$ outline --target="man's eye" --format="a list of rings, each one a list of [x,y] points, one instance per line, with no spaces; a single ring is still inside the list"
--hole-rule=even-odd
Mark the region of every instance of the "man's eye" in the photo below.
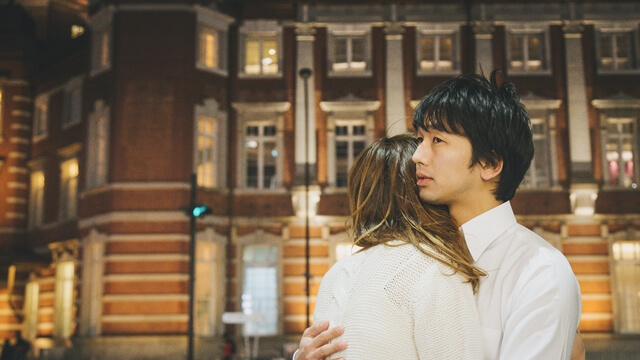
[[[418,143],[422,143],[424,140],[425,139],[421,137],[417,137]]]
[[[437,137],[434,137],[433,140],[434,143],[438,143],[443,142],[443,140]]]

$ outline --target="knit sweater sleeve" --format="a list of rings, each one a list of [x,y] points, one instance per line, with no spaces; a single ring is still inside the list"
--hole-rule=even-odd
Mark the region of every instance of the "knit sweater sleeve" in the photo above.
[[[452,270],[443,266],[434,266],[432,271],[424,273],[414,292],[415,296],[413,306],[415,324],[414,329],[414,337],[416,346],[420,359],[482,359],[483,355],[482,335],[475,301],[471,287],[469,283],[465,283],[463,278],[457,274],[451,275]]]

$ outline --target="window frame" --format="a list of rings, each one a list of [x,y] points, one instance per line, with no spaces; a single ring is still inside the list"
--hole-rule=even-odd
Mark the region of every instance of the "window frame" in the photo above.
[[[637,190],[640,183],[640,128],[640,100],[621,94],[609,99],[596,99],[592,101],[592,104],[598,111],[601,142],[601,153],[603,177],[602,189],[616,189]],[[635,134],[629,134],[633,148],[632,150],[634,174],[637,183],[632,183],[630,187],[617,184],[611,184],[611,179],[609,175],[606,144],[608,143],[609,136],[608,131],[609,119],[620,119],[623,118],[630,118],[634,125]]]
[[[505,42],[506,62],[509,73],[515,75],[532,75],[551,74],[552,68],[550,49],[549,25],[541,23],[530,23],[528,24],[507,24]],[[523,40],[523,69],[513,68],[511,59],[512,55],[511,43],[511,39],[515,37],[528,37],[532,35],[539,35],[543,43],[541,46],[541,65],[539,69],[529,69],[527,64],[531,61],[530,56],[526,56],[528,49],[527,42]]]
[[[597,24],[595,32],[595,45],[597,69],[598,73],[609,74],[635,74],[640,73],[640,46],[639,42],[640,34],[638,29],[639,23],[623,23],[605,24]],[[609,68],[602,67],[602,55],[603,51],[602,36],[604,34],[628,34],[630,38],[629,41],[629,55],[630,67],[621,69],[617,67]],[[612,58],[615,65],[616,62],[617,55],[612,53]]]
[[[27,223],[29,229],[33,229],[40,228],[44,223],[44,209],[45,201],[46,179],[44,168],[44,162],[42,159],[30,164],[29,189],[28,216]]]
[[[89,116],[87,150],[87,157],[85,161],[86,176],[85,189],[89,190],[101,187],[108,183],[109,169],[110,118],[110,108],[101,100],[97,100],[94,106],[94,110]]]
[[[227,126],[227,113],[220,110],[217,100],[213,99],[206,99],[203,105],[195,105],[194,128],[194,156],[193,163],[194,171],[197,175],[198,186],[208,188],[221,188],[226,187],[227,167],[225,161],[220,161],[227,158]],[[206,178],[200,171],[200,141],[203,136],[211,138],[211,146],[207,152],[212,164],[211,170],[214,172],[210,184],[205,180]],[[208,134],[201,133],[200,126],[200,121],[203,116],[208,116],[214,119],[214,133]]]
[[[330,24],[327,28],[327,77],[368,77],[372,76],[372,30],[370,25],[362,24]],[[353,38],[362,38],[364,41],[364,52],[363,56],[365,64],[364,69],[360,70],[348,66],[346,70],[342,71],[337,71],[333,68],[336,63],[336,39],[346,39],[350,40],[351,46],[347,45],[347,49],[353,49]],[[348,59],[353,57],[353,50],[347,54],[347,64],[353,63]]]
[[[83,254],[81,270],[82,270],[81,305],[79,317],[79,333],[81,336],[92,337],[100,336],[102,332],[102,311],[103,305],[102,301],[104,282],[105,245],[108,240],[108,236],[103,233],[99,233],[94,227],[82,242],[83,250]]]
[[[460,34],[460,25],[453,23],[451,24],[444,24],[428,25],[424,24],[416,26],[416,73],[418,76],[437,75],[457,75],[461,73],[461,57]],[[439,56],[433,55],[438,59],[433,59],[436,64],[433,70],[423,69],[421,65],[422,44],[421,40],[426,37],[436,37],[437,39],[449,35],[452,39],[452,65],[451,69],[439,69],[437,65],[440,61]],[[438,48],[433,50],[437,53]]]
[[[611,277],[612,293],[617,294],[612,298],[613,317],[614,329],[616,333],[627,334],[636,334],[640,333],[640,317],[637,313],[636,308],[633,304],[626,304],[624,300],[628,300],[633,297],[625,297],[624,294],[631,295],[640,289],[637,269],[634,283],[633,279],[622,280],[621,272],[630,268],[636,270],[640,264],[640,258],[638,253],[640,246],[640,239],[636,236],[630,236],[629,231],[620,231],[611,235],[609,241],[609,258],[611,266]],[[626,246],[630,245],[634,247],[635,256],[622,256],[623,249],[615,245]]]
[[[226,76],[228,75],[228,63],[227,59],[228,49],[228,29],[230,24],[233,23],[234,19],[225,15],[197,5],[196,6],[197,23],[195,40],[196,42],[196,68],[201,70]],[[217,64],[210,66],[203,60],[202,47],[203,42],[202,39],[203,32],[208,31],[216,34],[217,40],[217,49],[215,49]]]
[[[337,190],[346,191],[346,187],[337,187],[337,172],[336,135],[335,130],[337,124],[352,122],[361,122],[365,125],[367,142],[366,146],[370,145],[373,141],[374,133],[374,112],[378,110],[381,105],[379,101],[366,101],[352,96],[348,96],[337,101],[321,102],[320,105],[321,109],[327,113],[327,164],[328,188],[324,190],[333,191]]]
[[[34,114],[32,136],[32,141],[37,142],[44,139],[48,137],[48,129],[49,125],[48,122],[49,118],[48,114],[49,112],[50,94],[44,93],[37,96],[34,105]]]
[[[77,77],[65,83],[64,94],[64,101],[62,125],[64,129],[80,123],[82,114],[82,91],[83,77]]]
[[[104,7],[91,18],[90,24],[92,35],[91,69],[90,77],[93,77],[99,74],[110,70],[112,65],[113,39],[113,26],[112,26],[114,11],[115,11],[113,7]]]
[[[59,200],[58,217],[59,221],[65,221],[74,219],[77,217],[79,189],[79,175],[80,171],[79,158],[79,153],[81,149],[81,145],[77,143],[57,151],[60,159],[60,185]],[[73,166],[75,162],[75,176],[73,173]]]
[[[283,186],[284,150],[284,120],[285,112],[289,111],[291,105],[287,102],[276,102],[274,103],[233,103],[232,105],[236,111],[237,115],[238,163],[238,172],[237,181],[238,191],[253,192],[282,192],[286,191]],[[275,139],[276,143],[276,150],[278,154],[276,161],[276,183],[274,188],[266,188],[259,186],[262,182],[258,178],[258,187],[247,187],[247,154],[245,147],[247,137],[246,132],[247,127],[251,124],[262,124],[264,123],[274,125],[276,129]]]
[[[282,261],[283,255],[282,244],[282,239],[274,234],[268,233],[261,229],[251,233],[237,238],[236,243],[239,248],[236,257],[237,264],[240,264],[240,275],[239,284],[240,290],[236,300],[236,304],[243,304],[242,297],[244,291],[246,270],[247,266],[243,259],[244,249],[249,246],[266,246],[275,248],[275,255],[276,259],[272,262],[276,272],[276,299],[275,304],[278,309],[270,314],[276,314],[275,329],[274,333],[264,334],[260,334],[260,336],[274,336],[281,335],[284,329],[282,325],[284,316],[283,302],[278,299],[282,299],[283,293],[283,276]],[[249,327],[246,323],[243,327],[243,335]]]
[[[283,50],[282,29],[276,21],[266,20],[253,20],[244,22],[239,31],[239,51],[238,78],[279,78],[283,76]],[[250,40],[257,40],[261,43],[260,50],[265,40],[273,40],[277,47],[276,53],[277,63],[277,71],[274,73],[265,73],[263,65],[259,65],[260,73],[247,73],[245,70],[247,58],[246,42]]]
[[[203,259],[199,257],[201,251],[196,251],[196,272],[200,268],[197,266],[206,263],[211,263],[211,273],[209,287],[215,289],[213,296],[209,298],[208,314],[209,322],[209,331],[202,331],[198,324],[198,320],[202,313],[199,309],[198,304],[199,299],[198,290],[201,284],[198,280],[202,278],[197,276],[194,287],[195,304],[194,305],[196,316],[194,320],[194,333],[199,336],[221,335],[224,330],[223,324],[221,320],[225,305],[225,300],[226,278],[223,271],[226,267],[226,237],[215,232],[212,228],[208,228],[196,234],[196,249],[200,249],[197,245],[211,245],[217,250],[213,259]]]
[[[522,97],[522,102],[532,118],[532,122],[538,121],[542,122],[545,128],[544,134],[534,134],[534,141],[540,139],[545,140],[546,146],[545,152],[549,155],[544,162],[547,167],[546,185],[534,184],[526,184],[524,179],[520,189],[525,190],[529,190],[550,189],[559,190],[561,187],[559,183],[556,136],[556,112],[560,107],[563,101],[541,98],[530,93]],[[525,179],[531,176],[532,168],[534,172],[536,163],[535,154],[530,167],[525,175]]]
[[[63,256],[56,264],[55,287],[54,316],[54,338],[59,339],[69,339],[73,335],[72,328],[74,308],[74,296],[76,283],[75,281],[76,267],[75,260],[65,252]]]

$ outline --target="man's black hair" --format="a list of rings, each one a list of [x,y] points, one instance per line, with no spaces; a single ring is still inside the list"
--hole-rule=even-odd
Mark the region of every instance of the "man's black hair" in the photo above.
[[[421,128],[427,131],[431,129],[464,136],[470,139],[472,147],[472,156],[470,167],[478,163],[496,165],[501,159],[504,165],[494,195],[497,200],[505,202],[512,199],[531,163],[534,152],[530,118],[512,82],[505,82],[498,86],[495,76],[499,70],[495,70],[491,73],[490,80],[479,74],[462,75],[453,78],[435,87],[420,102],[414,111],[413,126],[416,130]]]

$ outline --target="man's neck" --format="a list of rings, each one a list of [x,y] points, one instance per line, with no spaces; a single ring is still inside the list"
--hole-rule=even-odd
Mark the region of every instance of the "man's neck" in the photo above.
[[[449,207],[450,214],[457,222],[458,226],[462,226],[463,224],[476,217],[502,204],[502,202],[495,199],[491,193],[492,196],[473,199],[473,201],[465,201],[462,203],[451,204]]]

